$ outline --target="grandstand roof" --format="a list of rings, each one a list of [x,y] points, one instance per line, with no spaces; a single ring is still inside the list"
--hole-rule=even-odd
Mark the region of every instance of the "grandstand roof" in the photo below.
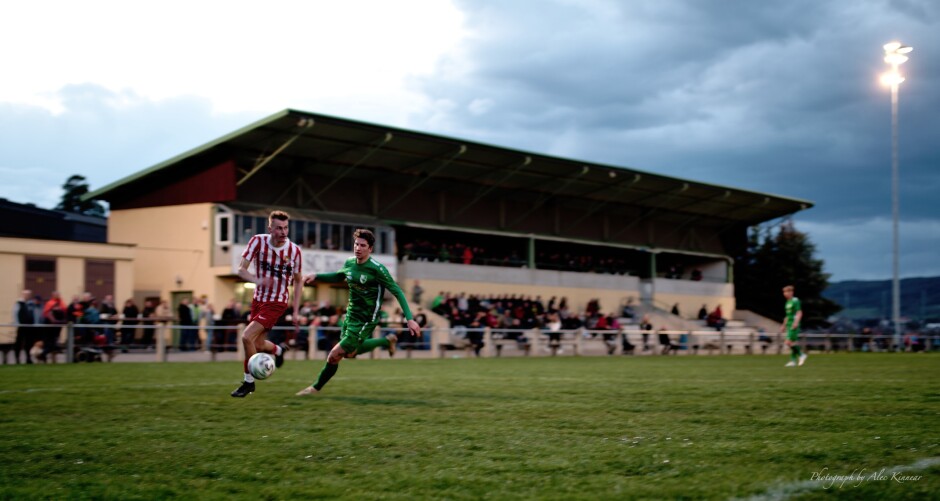
[[[90,193],[82,198],[107,200],[113,210],[199,203],[245,204],[331,215],[360,217],[392,225],[429,225],[457,230],[483,230],[502,234],[554,238],[603,244],[733,256],[746,242],[746,227],[788,215],[813,206],[808,201],[665,176],[630,168],[557,157],[307,112],[287,109]]]
[[[646,210],[685,214],[693,218],[714,218],[751,225],[793,213],[813,206],[808,201],[671,177],[629,168],[563,158],[318,114],[287,109],[156,165],[126,177],[88,194],[87,199],[121,200],[147,189],[157,177],[187,175],[195,165],[210,166],[215,162],[234,158],[240,170],[236,175],[238,185],[265,169],[274,168],[267,162],[276,155],[301,160],[305,173],[403,186],[413,190],[418,184],[425,188],[466,190],[470,186],[479,197],[503,194],[519,195],[525,193],[541,205],[549,198],[579,200],[598,209],[626,205],[642,207]]]

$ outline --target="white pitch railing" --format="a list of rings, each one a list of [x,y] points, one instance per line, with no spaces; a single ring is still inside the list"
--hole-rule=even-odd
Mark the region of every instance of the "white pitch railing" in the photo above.
[[[422,337],[411,340],[406,329],[397,327],[377,328],[374,335],[379,336],[395,333],[399,336],[398,348],[404,358],[436,358],[463,352],[470,356],[494,357],[505,356],[610,355],[783,354],[787,352],[782,333],[764,334],[751,331],[680,330],[642,331],[632,326],[616,330],[572,330],[469,328],[459,327],[448,328],[424,328]],[[109,360],[124,353],[131,353],[139,360],[142,355],[152,355],[154,361],[188,360],[193,361],[242,360],[243,354],[241,335],[245,325],[185,326],[157,321],[143,325],[99,324],[32,325],[0,324],[0,348],[4,365],[14,348],[15,334],[19,326],[34,332],[32,343],[55,338],[56,348],[52,353],[62,353],[67,363],[79,360]],[[316,326],[294,330],[293,326],[276,327],[269,336],[273,341],[283,341],[291,347],[288,357],[323,358],[339,337],[341,328]],[[897,351],[892,335],[802,333],[799,342],[804,349],[827,352],[848,351]],[[916,334],[916,344],[900,346],[904,351],[919,350],[931,351],[940,349],[940,333]],[[189,347],[180,341],[188,338],[180,335],[187,329],[191,329],[196,343]],[[366,358],[374,358],[376,354],[372,352]]]

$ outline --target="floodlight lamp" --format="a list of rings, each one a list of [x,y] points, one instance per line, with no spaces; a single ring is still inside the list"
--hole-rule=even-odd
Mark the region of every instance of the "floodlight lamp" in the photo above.
[[[898,85],[906,80],[899,73],[893,72],[889,72],[882,75],[881,82],[885,85],[893,86]]]
[[[884,61],[889,64],[897,65],[901,64],[905,62],[909,59],[908,57],[898,53],[891,53],[885,56]]]
[[[901,43],[894,41],[896,42],[890,42],[884,45],[883,47],[886,53],[894,52],[898,50],[898,49],[902,47]]]

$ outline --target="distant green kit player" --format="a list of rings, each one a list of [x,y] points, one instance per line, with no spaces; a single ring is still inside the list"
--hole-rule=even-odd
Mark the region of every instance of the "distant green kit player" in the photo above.
[[[371,231],[359,228],[354,234],[354,257],[347,260],[337,273],[322,273],[306,276],[304,280],[305,284],[312,284],[318,281],[328,283],[346,282],[349,290],[349,301],[340,341],[330,352],[326,364],[320,373],[316,382],[298,392],[298,396],[317,394],[337,371],[339,362],[344,358],[351,358],[379,347],[387,347],[390,354],[394,354],[397,337],[393,334],[386,337],[373,339],[372,334],[381,319],[380,314],[381,305],[385,290],[391,292],[397,299],[407,321],[407,325],[412,334],[417,337],[421,336],[420,326],[414,320],[403,292],[384,266],[370,256],[374,247],[375,238]]]
[[[783,288],[783,295],[786,300],[784,321],[781,325],[781,333],[786,333],[786,344],[791,348],[791,360],[786,365],[786,367],[803,366],[808,355],[801,353],[801,349],[798,343],[799,337],[799,330],[803,314],[800,300],[794,296],[794,288],[791,284]]]

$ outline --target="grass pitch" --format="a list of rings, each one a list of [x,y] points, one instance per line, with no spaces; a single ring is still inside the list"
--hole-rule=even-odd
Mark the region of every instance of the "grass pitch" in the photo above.
[[[722,499],[757,496],[761,499],[923,499],[940,494],[940,356],[918,354],[811,355],[804,368],[784,368],[784,356],[458,359],[436,360],[347,360],[321,396],[297,398],[292,394],[312,381],[323,362],[290,361],[245,400],[228,397],[239,381],[240,363],[96,364],[0,367],[0,499],[457,499]]]

